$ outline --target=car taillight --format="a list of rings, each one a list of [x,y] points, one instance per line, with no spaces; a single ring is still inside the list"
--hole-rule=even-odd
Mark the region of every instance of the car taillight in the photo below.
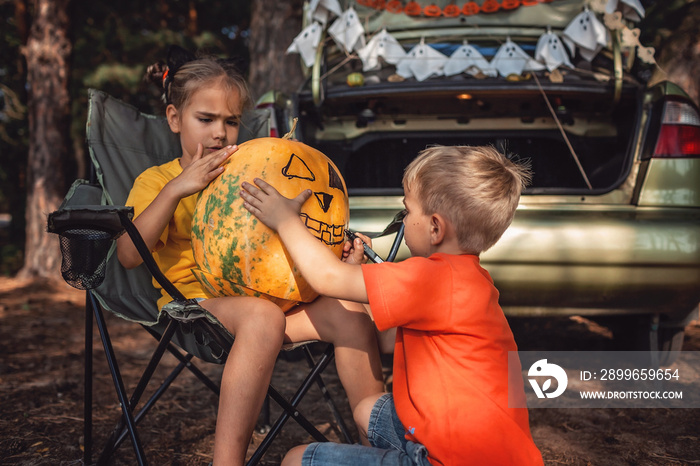
[[[700,157],[700,117],[694,107],[687,103],[674,101],[667,101],[664,106],[664,112],[661,127],[653,157],[658,158],[675,158]]]

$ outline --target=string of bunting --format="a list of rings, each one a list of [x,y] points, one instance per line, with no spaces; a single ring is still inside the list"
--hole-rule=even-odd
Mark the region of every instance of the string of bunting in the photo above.
[[[405,14],[409,16],[446,17],[470,16],[482,13],[495,13],[501,10],[509,11],[524,6],[533,6],[542,3],[550,3],[556,0],[486,0],[480,5],[474,1],[468,1],[461,6],[454,4],[449,4],[442,8],[435,4],[424,6],[415,1],[410,1],[405,4],[400,0],[355,0],[358,4],[378,10],[382,10],[396,14]]]
[[[562,32],[556,33],[550,27],[539,37],[533,58],[507,36],[491,60],[487,60],[475,46],[468,44],[465,37],[461,46],[454,44],[435,48],[423,39],[409,51],[384,28],[367,37],[361,18],[351,5],[343,12],[338,0],[312,0],[307,13],[310,24],[294,39],[286,53],[300,53],[305,65],[310,68],[315,64],[318,48],[325,30],[339,48],[347,54],[348,59],[355,57],[361,59],[363,72],[378,70],[387,65],[395,66],[397,79],[413,78],[422,81],[432,76],[449,76],[464,73],[480,78],[502,76],[512,81],[525,72],[547,70],[551,81],[561,82],[563,75],[557,69],[561,67],[574,69],[570,56],[592,62],[602,49],[612,43],[612,31],[619,37],[623,49],[648,64],[655,64],[653,47],[645,47],[639,42],[640,31],[629,27],[628,22],[639,22],[645,13],[640,0],[588,0],[581,2],[583,10],[575,16]],[[382,0],[354,0],[359,3],[388,7],[389,3]],[[548,3],[557,0],[531,0],[535,3]],[[525,0],[520,0],[520,6],[526,5]],[[594,73],[597,79],[606,77]],[[486,0],[480,6],[488,5]]]

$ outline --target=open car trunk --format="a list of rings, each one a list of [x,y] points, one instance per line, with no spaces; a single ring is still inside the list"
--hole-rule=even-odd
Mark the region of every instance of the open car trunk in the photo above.
[[[301,133],[303,140],[332,157],[346,179],[350,195],[400,194],[403,169],[419,151],[430,145],[492,145],[512,157],[529,161],[535,175],[527,193],[598,193],[611,190],[624,180],[631,165],[631,143],[638,118],[639,86],[630,82],[624,87],[619,100],[615,102],[611,83],[568,83],[556,84],[531,80],[525,83],[510,83],[498,78],[483,80],[456,78],[431,81],[430,85],[411,83],[386,83],[364,86],[361,98],[358,90],[341,85],[332,86],[320,108],[314,106],[309,94],[299,94],[299,113],[303,115]]]
[[[513,158],[529,160],[535,176],[525,194],[603,194],[622,184],[633,166],[637,129],[642,118],[641,105],[645,85],[623,68],[634,61],[635,47],[622,50],[619,36],[611,34],[610,48],[603,48],[590,62],[577,54],[571,56],[573,67],[562,66],[554,70],[527,71],[512,75],[464,72],[449,76],[439,72],[425,79],[402,77],[399,68],[380,60],[381,66],[368,70],[355,53],[348,54],[329,37],[322,40],[308,82],[293,96],[294,114],[300,117],[297,137],[333,158],[347,181],[350,196],[401,195],[401,177],[405,166],[427,145],[492,145]],[[467,42],[492,64],[500,49],[509,39],[532,58],[541,36],[548,30],[558,35],[584,10],[586,2],[579,0],[556,0],[549,2],[518,2],[519,6],[486,13],[487,2],[477,2],[484,11],[470,10],[468,2],[447,1],[389,2],[346,1],[343,8],[354,8],[370,37],[386,30],[407,51],[424,42],[447,58]]]

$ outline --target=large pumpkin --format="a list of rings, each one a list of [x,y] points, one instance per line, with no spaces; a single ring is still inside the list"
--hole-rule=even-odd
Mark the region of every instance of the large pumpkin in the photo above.
[[[192,245],[197,268],[193,269],[193,273],[209,293],[216,297],[238,295],[260,296],[271,300],[287,310],[299,302],[311,302],[318,296],[292,264],[277,234],[263,224],[245,209],[240,194],[240,186],[243,181],[252,182],[255,177],[264,179],[286,197],[294,197],[307,188],[314,193],[301,208],[301,216],[309,230],[340,257],[344,241],[344,231],[349,219],[348,197],[345,183],[335,165],[323,153],[300,142],[279,138],[260,138],[243,143],[224,165],[225,171],[202,191],[196,206],[192,224]]]

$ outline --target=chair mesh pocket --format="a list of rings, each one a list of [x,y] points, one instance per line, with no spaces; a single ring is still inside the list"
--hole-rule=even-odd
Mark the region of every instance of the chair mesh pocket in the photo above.
[[[102,283],[105,277],[106,260],[113,238],[112,234],[100,230],[90,229],[70,229],[60,233],[60,244],[62,255],[61,273],[64,279],[69,285],[82,290],[94,289]]]

